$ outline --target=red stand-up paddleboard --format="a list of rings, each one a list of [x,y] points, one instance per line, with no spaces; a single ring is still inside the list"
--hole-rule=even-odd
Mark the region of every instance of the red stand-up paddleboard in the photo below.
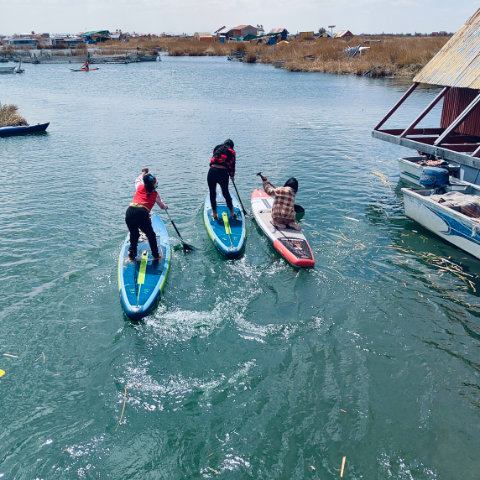
[[[253,215],[257,223],[263,232],[272,243],[275,250],[293,266],[303,268],[310,268],[314,267],[315,263],[314,257],[310,246],[302,231],[298,231],[289,228],[285,229],[279,229],[273,226],[271,212],[274,199],[261,189],[257,189],[252,192],[251,201]]]

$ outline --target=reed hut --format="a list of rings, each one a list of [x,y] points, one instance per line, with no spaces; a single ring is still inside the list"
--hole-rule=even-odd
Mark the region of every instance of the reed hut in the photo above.
[[[413,83],[400,99],[374,128],[372,135],[376,138],[413,149],[432,158],[443,159],[458,165],[468,173],[471,182],[474,174],[476,183],[480,169],[480,9],[478,9],[421,71],[414,78]],[[394,115],[420,84],[440,87],[438,94],[411,123],[400,128],[383,128],[385,123]],[[424,119],[439,102],[443,102],[439,125],[435,128],[417,128],[418,124]]]

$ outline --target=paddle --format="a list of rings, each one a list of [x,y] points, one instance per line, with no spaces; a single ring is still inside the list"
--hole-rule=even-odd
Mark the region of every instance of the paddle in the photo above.
[[[302,218],[305,213],[305,210],[301,205],[297,204],[295,204],[294,207],[295,213],[302,216]],[[261,172],[258,172],[256,175],[260,177],[263,180],[261,181],[266,181],[267,179],[267,177],[263,176]]]
[[[233,178],[231,178],[232,183],[234,187],[238,198],[241,205],[243,214],[246,216],[248,215],[248,214],[244,206],[242,201],[235,183]]]
[[[169,219],[173,226],[182,244],[183,250],[186,254],[186,252],[195,250],[195,247],[191,245],[186,243],[183,239],[178,229],[170,215],[167,208],[167,210],[165,210]]]

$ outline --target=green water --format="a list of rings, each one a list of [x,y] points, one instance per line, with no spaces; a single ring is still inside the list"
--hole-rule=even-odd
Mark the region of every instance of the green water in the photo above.
[[[479,478],[480,416],[478,262],[429,234],[404,216],[395,158],[412,153],[370,138],[371,128],[406,88],[391,82],[316,74],[292,74],[261,65],[244,65],[219,59],[168,59],[156,64],[102,66],[98,72],[72,73],[63,65],[27,65],[25,76],[0,76],[0,101],[18,104],[31,123],[51,121],[47,136],[0,139],[0,279],[3,291],[0,307],[0,367],[7,373],[0,381],[0,479],[338,479],[342,456],[346,456],[345,479],[467,480]],[[318,263],[313,271],[296,271],[280,259],[250,220],[245,256],[237,261],[223,261],[208,238],[201,219],[209,156],[214,145],[228,137],[234,138],[238,155],[237,184],[246,206],[260,170],[278,184],[294,174],[300,181],[298,200],[307,210],[303,223]],[[193,255],[174,252],[171,274],[159,309],[136,326],[123,317],[116,284],[116,259],[126,232],[123,216],[132,194],[134,178],[146,164],[160,176],[159,189],[186,240],[199,248]],[[420,90],[396,123],[402,127],[436,92]],[[464,269],[462,275],[454,274],[441,257]]]

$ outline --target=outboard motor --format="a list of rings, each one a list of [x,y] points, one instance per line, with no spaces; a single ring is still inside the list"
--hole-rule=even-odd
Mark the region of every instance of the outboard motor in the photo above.
[[[432,167],[424,167],[419,181],[422,186],[428,189],[439,189],[449,185],[449,174],[448,170],[444,168]]]

